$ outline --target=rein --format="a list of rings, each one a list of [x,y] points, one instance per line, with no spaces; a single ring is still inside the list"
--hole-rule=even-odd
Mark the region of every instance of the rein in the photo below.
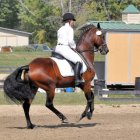
[[[89,65],[86,60],[84,56],[83,55],[84,52],[88,52],[89,51],[91,53],[97,52],[101,50],[104,45],[105,47],[106,43],[102,44],[99,48],[98,46],[98,49],[94,49],[94,47],[90,48],[91,49],[79,50],[73,50],[77,52],[77,55],[78,53],[81,57],[82,59],[83,57],[83,60],[87,66],[88,68],[89,66]]]
[[[88,51],[92,53],[92,52],[96,52],[96,50],[92,49],[89,49],[85,50],[78,50],[77,52],[81,53],[85,52],[89,52]]]
[[[105,46],[107,44],[105,43],[103,44],[97,49],[92,48],[90,49],[81,50],[77,50],[78,53],[88,52],[88,51],[92,53],[95,52],[99,52],[97,51],[101,50],[102,46]]]

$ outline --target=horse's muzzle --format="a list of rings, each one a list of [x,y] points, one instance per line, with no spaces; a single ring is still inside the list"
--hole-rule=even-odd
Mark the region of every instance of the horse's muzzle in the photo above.
[[[107,48],[107,44],[105,44],[101,46],[99,50],[101,51],[99,52],[103,55],[106,55],[109,51],[108,46]]]

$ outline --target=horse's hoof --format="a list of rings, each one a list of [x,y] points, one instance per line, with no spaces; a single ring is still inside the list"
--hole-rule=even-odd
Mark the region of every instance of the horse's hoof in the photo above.
[[[63,120],[62,119],[62,124],[66,124],[69,123],[67,119]]]
[[[86,115],[85,111],[81,116],[80,119],[76,122],[80,122]]]
[[[33,124],[30,125],[26,127],[29,129],[33,129],[38,127],[37,126]]]
[[[87,118],[87,119],[91,120],[92,117],[92,113],[91,112],[87,112],[86,116]]]

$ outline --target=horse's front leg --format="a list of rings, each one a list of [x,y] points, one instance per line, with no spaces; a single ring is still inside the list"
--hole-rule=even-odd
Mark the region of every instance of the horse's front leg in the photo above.
[[[68,123],[68,121],[66,117],[54,107],[53,103],[54,95],[55,95],[54,91],[49,92],[47,93],[46,102],[46,107],[48,108],[59,117],[63,124],[64,123]]]
[[[35,126],[35,125],[31,123],[29,112],[30,106],[32,101],[28,99],[26,99],[23,104],[23,107],[24,111],[27,124],[27,128],[29,129],[33,129]]]
[[[88,91],[90,92],[85,92],[85,96],[87,100],[87,104],[85,109],[80,118],[80,120],[84,118],[84,117],[88,117],[86,118],[91,119],[94,109],[94,95],[92,91]]]
[[[88,109],[86,113],[87,118],[90,119],[91,119],[94,109],[94,94],[91,90],[89,94],[86,94],[87,103]]]

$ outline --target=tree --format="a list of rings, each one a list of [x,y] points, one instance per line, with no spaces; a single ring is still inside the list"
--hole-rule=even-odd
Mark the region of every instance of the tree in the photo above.
[[[59,27],[62,26],[62,15],[67,12],[72,12],[75,16],[77,20],[75,25],[75,29],[90,20],[100,20],[104,21],[109,20],[121,20],[121,13],[129,4],[133,4],[134,5],[139,9],[140,9],[140,0],[86,0],[1,0],[0,3],[0,26],[4,27],[17,29],[26,31],[32,33],[31,41],[32,43],[49,42],[53,47],[56,43],[56,34]]]
[[[45,35],[46,42],[51,42],[52,46],[53,45],[55,44],[54,40],[56,40],[56,28],[58,28],[59,22],[60,19],[59,19],[58,15],[60,15],[60,10],[52,5],[46,4],[46,2],[41,0],[26,0],[22,1],[20,10],[19,17],[21,21],[21,29],[23,29],[30,32],[33,32],[32,41],[33,43],[34,41],[40,43],[40,40],[39,42],[41,36],[40,35],[41,32],[39,31],[43,31],[45,32],[44,37]],[[40,33],[39,34],[39,35],[36,34]],[[35,40],[36,39],[38,40]]]
[[[0,26],[10,28],[18,28],[19,24],[18,14],[19,10],[19,6],[17,1],[15,0],[10,1],[12,0],[1,0],[0,3]]]

